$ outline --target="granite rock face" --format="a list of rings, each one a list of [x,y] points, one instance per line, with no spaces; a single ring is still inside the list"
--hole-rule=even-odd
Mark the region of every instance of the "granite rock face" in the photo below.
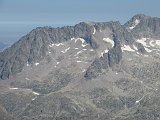
[[[68,41],[72,38],[82,38],[95,50],[98,46],[96,42],[95,42],[93,38],[93,34],[94,28],[98,30],[106,30],[108,33],[107,29],[111,29],[113,35],[114,33],[120,41],[121,42],[120,44],[131,44],[135,41],[131,33],[126,30],[119,22],[115,22],[95,23],[87,23],[83,22],[73,26],[68,26],[60,28],[39,27],[31,31],[30,33],[23,37],[17,42],[9,48],[4,51],[0,54],[0,62],[1,60],[0,73],[1,79],[6,79],[10,77],[8,76],[21,72],[26,62],[31,63],[41,60],[45,58],[47,54],[46,51],[48,51],[48,47],[47,46],[52,43],[60,43]],[[115,43],[119,42],[118,40],[117,42],[115,38]]]
[[[108,51],[108,53],[104,53],[103,56],[98,59],[95,60],[87,70],[85,75],[84,76],[85,78],[90,79],[97,77],[100,73],[101,75],[104,69],[106,73],[107,70],[108,72],[109,67],[112,67],[120,63],[120,62],[122,58],[122,52],[120,42],[117,38],[115,35],[113,40],[115,41],[115,44],[113,48]]]
[[[0,120],[67,120],[156,120],[160,119],[160,100],[160,53],[159,18],[154,18],[143,15],[137,15],[124,25],[122,25],[118,22],[82,22],[73,26],[67,26],[60,28],[44,27],[40,27],[33,30],[9,48],[0,53],[0,78],[4,80],[0,80]]]
[[[148,38],[159,38],[160,36],[160,18],[153,17],[147,16],[143,14],[140,14],[136,15],[129,21],[124,25],[133,35],[134,37],[139,38],[143,38],[141,37]],[[129,27],[131,27],[134,26],[134,28],[130,30]],[[135,24],[136,20],[137,22],[135,26]]]
[[[123,43],[131,44],[134,40],[131,34],[118,22],[95,23],[87,23],[83,22],[73,26],[69,26],[60,28],[56,28],[40,27],[33,30],[30,33],[23,37],[17,42],[9,48],[0,53],[0,75],[1,79],[6,79],[10,77],[8,76],[21,72],[25,64],[27,63],[31,64],[37,61],[39,61],[45,58],[47,54],[48,49],[48,45],[53,43],[62,43],[71,40],[71,38],[82,38],[95,50],[98,46],[96,42],[95,42],[93,38],[93,33],[95,27],[97,30],[102,29],[100,30],[110,29],[112,32],[112,34],[115,34],[119,40]],[[115,38],[115,43],[119,42],[118,41],[117,42]]]

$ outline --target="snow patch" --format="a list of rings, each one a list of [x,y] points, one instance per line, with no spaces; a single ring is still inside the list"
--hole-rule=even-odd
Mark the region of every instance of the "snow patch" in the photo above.
[[[52,47],[56,44],[50,44],[49,47]]]
[[[27,62],[27,68],[29,65],[28,60]]]
[[[81,61],[75,61],[78,63],[83,62]]]
[[[94,26],[93,35],[96,33],[96,30]]]
[[[134,26],[129,27],[130,30],[134,29],[140,22],[140,20],[136,19],[133,25]]]
[[[65,44],[62,43],[57,43],[59,44],[55,44],[55,46],[60,46]]]
[[[90,51],[95,51],[92,49],[90,49]]]
[[[63,51],[60,52],[65,53],[70,49],[70,48],[71,47],[68,48]]]
[[[71,38],[71,42],[72,41],[76,38]]]
[[[129,45],[123,45],[125,46],[121,47],[122,51],[127,51],[134,52],[136,50],[132,49]]]
[[[79,39],[82,43],[82,47],[88,46],[87,45],[86,43],[85,45],[85,40],[81,38],[77,38],[76,40],[75,38],[75,44]]]
[[[135,50],[139,50],[138,49],[134,44],[133,47]]]
[[[37,98],[36,97],[31,100],[33,101]]]
[[[78,49],[80,48],[76,48],[74,49]]]
[[[108,53],[109,50],[107,48],[104,52],[104,53]]]
[[[39,93],[35,92],[33,92],[33,94],[37,95],[41,95]]]
[[[35,63],[36,66],[40,65],[38,64],[40,63]]]
[[[145,47],[145,50],[150,53],[151,52],[153,51]]]
[[[151,47],[149,46],[148,46],[146,42],[147,38],[140,38],[142,39],[137,39],[137,42],[142,44],[142,45],[146,47]]]
[[[144,97],[143,95],[143,97],[135,102],[136,104],[140,102]]]
[[[11,90],[16,90],[20,88],[18,88],[8,88]]]
[[[156,43],[159,47],[160,45],[160,40],[156,40]]]
[[[101,51],[100,57],[102,57],[104,53],[108,53],[109,50],[108,49],[104,50],[102,53]]]
[[[103,42],[104,41],[111,44],[113,48],[114,44],[114,41],[112,39],[108,38],[103,38]]]
[[[82,50],[78,52],[77,51],[77,55],[78,55],[84,51]]]
[[[57,66],[59,63],[61,62],[57,62]]]
[[[156,45],[152,43],[155,41],[152,40],[149,42],[150,46],[154,47]]]

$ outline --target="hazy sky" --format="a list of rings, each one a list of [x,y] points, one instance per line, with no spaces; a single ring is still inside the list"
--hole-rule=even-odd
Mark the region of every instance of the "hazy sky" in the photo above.
[[[147,15],[160,17],[160,0],[0,0],[0,41],[12,41],[25,34],[35,27],[40,26],[44,26],[48,25],[55,26],[70,25],[75,24],[82,21],[102,21],[119,20],[122,24],[126,22],[128,20],[134,15],[140,13],[146,14]]]

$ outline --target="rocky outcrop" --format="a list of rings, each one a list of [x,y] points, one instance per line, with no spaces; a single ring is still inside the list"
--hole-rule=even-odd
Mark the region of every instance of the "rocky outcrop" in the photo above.
[[[87,70],[84,76],[87,79],[91,79],[96,77],[104,72],[108,71],[109,67],[112,67],[120,63],[120,62],[122,58],[122,53],[120,41],[118,40],[116,36],[113,36],[115,42],[115,46],[110,50],[109,49],[108,53],[104,53],[103,56],[98,59],[95,60]]]
[[[15,74],[21,72],[23,68],[27,63],[31,64],[35,62],[39,61],[43,59],[47,56],[48,48],[49,44],[58,43],[64,42],[69,40],[72,38],[82,38],[95,50],[98,46],[96,42],[95,42],[93,38],[93,34],[94,28],[99,29],[109,29],[114,33],[112,34],[116,34],[119,39],[123,42],[129,42],[134,40],[132,39],[129,40],[128,38],[132,38],[129,32],[124,29],[120,24],[119,22],[115,22],[95,23],[87,23],[83,22],[73,26],[68,26],[60,28],[40,27],[33,30],[30,33],[23,37],[17,42],[9,48],[4,51],[0,54],[0,78],[2,79],[6,79]],[[115,52],[113,51],[115,50],[111,50],[110,54],[112,55],[112,51]]]
[[[116,39],[114,39],[115,44],[116,44],[113,49],[109,50],[108,54],[105,56],[108,56],[108,63],[111,68],[115,63],[119,63],[120,60],[122,55],[121,56],[121,51],[120,46],[125,44],[130,45],[132,45],[135,41],[135,39],[142,37],[154,37],[152,38],[160,37],[160,19],[158,18],[154,18],[143,15],[136,15],[128,22],[123,26],[118,22],[110,22],[96,23],[92,22],[86,23],[87,22],[82,22],[74,26],[66,26],[61,28],[41,27],[35,29],[30,32],[30,33],[23,37],[17,42],[9,48],[0,53],[0,78],[2,79],[6,79],[10,77],[12,75],[14,75],[22,71],[23,68],[27,63],[32,64],[45,58],[48,54],[48,46],[51,44],[60,43],[65,42],[71,40],[71,38],[83,38],[93,49],[97,49],[99,47],[97,41],[98,43],[98,38],[95,38],[93,34],[94,30],[99,31],[95,34],[98,36],[98,34],[101,35],[101,31],[103,31],[104,36],[108,35],[111,36],[111,34],[116,36]],[[145,53],[145,50],[142,45],[138,44],[139,50],[140,52]],[[103,60],[97,60],[101,62]],[[95,67],[95,63],[98,64],[95,61],[94,65]]]
[[[142,27],[146,28],[146,26],[137,27],[141,24],[140,19],[153,19],[140,14],[139,17],[135,17],[132,22],[123,26],[118,22],[108,22],[100,23],[88,22],[90,23],[83,22],[73,26],[68,26],[60,28],[54,28],[46,27],[36,28],[27,35],[23,37],[15,44],[0,54],[0,74],[2,79],[10,79],[7,81],[0,81],[0,120],[32,120],[30,119],[39,120],[112,120],[158,120],[160,117],[160,93],[160,62],[159,40],[155,40],[150,38],[145,38],[141,39],[138,37],[146,37],[147,31],[143,31]],[[152,35],[156,35],[155,33],[151,32]],[[155,27],[153,26],[148,28],[150,29]],[[139,27],[140,31],[136,32]],[[158,25],[156,25],[157,30]]]
[[[124,25],[133,35],[134,37],[139,38],[143,38],[141,37],[148,38],[159,38],[160,36],[160,18],[153,17],[147,16],[143,14],[140,14],[136,15],[129,21]]]

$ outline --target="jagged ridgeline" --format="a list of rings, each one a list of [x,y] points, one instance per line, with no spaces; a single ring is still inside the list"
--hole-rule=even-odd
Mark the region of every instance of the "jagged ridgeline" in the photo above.
[[[0,119],[14,120],[29,120],[33,119],[38,120],[112,120],[156,120],[160,119],[160,93],[159,95],[160,87],[160,18],[146,16],[142,14],[134,15],[129,21],[122,25],[118,21],[102,22],[82,22],[73,26],[67,26],[59,28],[45,27],[39,27],[33,30],[10,47],[0,53]]]

